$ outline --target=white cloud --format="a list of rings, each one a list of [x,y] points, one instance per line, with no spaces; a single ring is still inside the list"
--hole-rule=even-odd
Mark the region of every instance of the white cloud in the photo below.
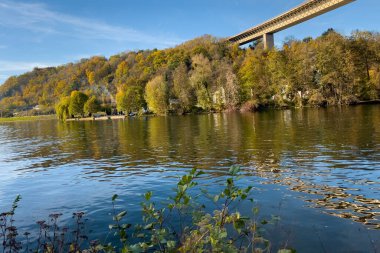
[[[162,35],[154,36],[129,28],[116,26],[97,20],[87,19],[57,12],[51,10],[42,4],[30,3],[13,2],[6,0],[0,0],[0,26],[11,27],[47,34],[59,34],[84,39],[100,39],[121,42],[129,42],[152,43],[162,46],[172,46],[183,41],[176,38],[170,38]]]
[[[7,61],[6,61],[0,61],[0,77],[1,76],[5,75],[2,73],[1,72],[9,72],[28,71],[32,70],[36,67],[38,67],[43,68],[51,66],[55,66],[58,64],[48,63],[28,62]]]
[[[57,63],[51,63],[31,62],[11,61],[1,61],[0,59],[0,85],[8,78],[13,75],[16,75],[24,73],[28,71],[32,71],[32,70],[37,67],[42,68],[61,65]]]

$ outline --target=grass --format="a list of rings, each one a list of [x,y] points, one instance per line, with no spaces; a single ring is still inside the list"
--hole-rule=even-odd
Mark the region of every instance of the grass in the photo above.
[[[0,118],[0,123],[6,122],[10,122],[27,121],[32,121],[45,120],[54,119],[57,117],[54,115],[40,115],[38,116],[28,116],[14,117]]]

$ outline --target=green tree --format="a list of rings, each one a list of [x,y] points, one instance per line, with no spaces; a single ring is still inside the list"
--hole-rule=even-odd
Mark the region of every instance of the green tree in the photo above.
[[[168,91],[168,85],[163,76],[158,76],[153,79],[147,83],[145,90],[145,99],[148,105],[149,110],[150,110],[154,113],[159,115],[163,115],[167,114],[168,110],[168,98],[169,100]]]
[[[144,104],[143,93],[141,88],[137,86],[130,86],[123,90],[119,91],[116,96],[117,109],[118,111],[122,111],[126,113],[134,112],[138,112],[143,106]]]
[[[62,97],[58,103],[57,103],[55,107],[56,113],[59,119],[64,121],[68,118],[70,117],[69,109],[70,103],[70,97]]]
[[[84,105],[84,113],[88,115],[93,115],[91,114],[96,113],[100,111],[101,109],[100,103],[99,102],[95,96],[93,96],[89,98]]]
[[[77,91],[73,91],[71,94],[70,98],[69,111],[70,115],[74,116],[78,116],[79,114],[82,118],[84,115],[84,106],[88,99],[88,96],[85,94],[81,92]]]

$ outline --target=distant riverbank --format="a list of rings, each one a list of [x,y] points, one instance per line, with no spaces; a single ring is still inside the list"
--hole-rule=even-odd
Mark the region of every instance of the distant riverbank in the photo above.
[[[68,121],[95,121],[93,120],[100,121],[109,120],[120,119],[124,119],[130,116],[122,115],[113,115],[111,116],[93,117],[77,118],[73,118],[65,120]]]
[[[9,122],[26,121],[32,121],[45,120],[56,119],[56,115],[41,115],[37,116],[28,116],[16,117],[0,118],[0,123],[5,122]]]
[[[57,117],[55,114],[53,115],[49,115],[29,116],[1,118],[0,116],[0,123],[5,122],[31,121],[46,120],[56,119]],[[99,121],[114,120],[125,119],[130,117],[132,116],[124,115],[107,115],[105,116],[95,117],[73,118],[68,119],[65,121]],[[372,100],[370,101],[361,101],[351,105],[346,105],[349,106],[355,106],[371,104],[380,104],[380,100]],[[262,107],[262,109],[257,111],[272,109],[275,110],[284,110],[294,108],[296,107],[283,107],[282,109],[278,108],[268,107]],[[199,112],[197,113],[189,113],[192,114],[207,114],[207,112]],[[156,116],[153,114],[144,114],[144,116]],[[168,116],[173,115],[178,115],[176,114],[168,114]],[[304,108],[310,107],[308,106],[304,106]],[[218,113],[216,112],[209,112],[212,113]],[[328,107],[332,107],[330,106],[326,106],[326,108]]]

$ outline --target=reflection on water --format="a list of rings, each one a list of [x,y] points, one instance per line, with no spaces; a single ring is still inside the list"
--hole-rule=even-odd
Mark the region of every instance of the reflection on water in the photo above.
[[[146,190],[160,191],[163,199],[168,194],[178,174],[189,168],[196,167],[207,171],[211,181],[224,173],[231,164],[240,164],[252,179],[272,194],[281,186],[283,196],[293,196],[302,203],[289,209],[287,215],[291,215],[296,209],[306,213],[317,209],[324,213],[314,217],[321,220],[327,214],[338,217],[333,220],[337,225],[346,220],[361,224],[368,229],[380,229],[380,105],[367,106],[279,111],[273,111],[251,114],[221,114],[190,116],[152,117],[102,122],[73,122],[63,123],[55,121],[27,122],[17,122],[0,125],[0,211],[10,203],[15,194],[22,193],[25,203],[34,214],[25,212],[21,214],[27,227],[27,221],[56,208],[72,211],[85,208],[96,217],[107,212],[105,206],[109,204],[108,199],[115,191],[122,191],[130,199],[129,204],[132,211],[138,209],[139,199],[135,196]],[[256,197],[266,204],[263,194]]]

